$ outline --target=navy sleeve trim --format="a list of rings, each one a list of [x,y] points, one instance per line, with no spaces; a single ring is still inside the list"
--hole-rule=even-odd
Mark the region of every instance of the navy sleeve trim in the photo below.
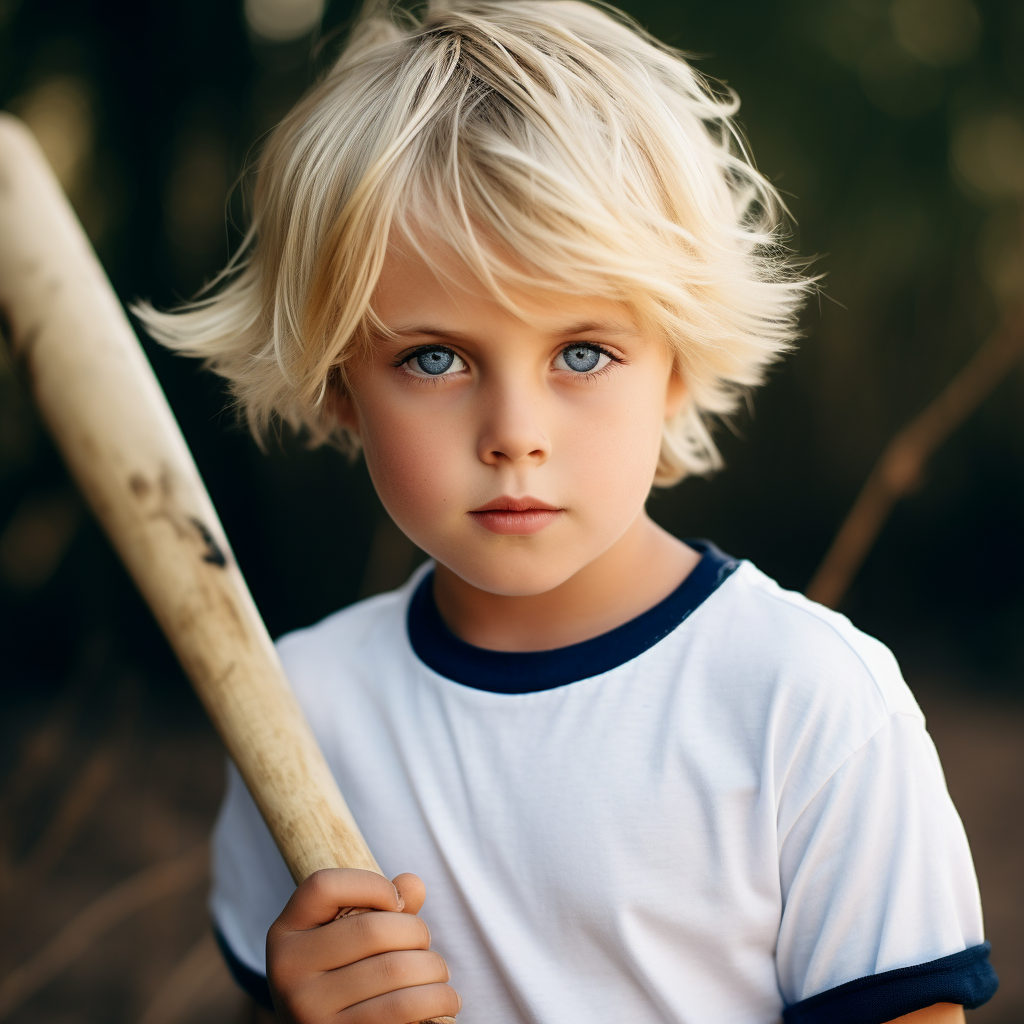
[[[799,1002],[785,1009],[783,1016],[785,1024],[884,1024],[906,1014],[943,1002],[959,1004],[968,1009],[976,1008],[989,1000],[998,988],[998,979],[989,961],[990,943],[984,943],[930,962],[857,979]]]
[[[241,962],[230,948],[220,931],[214,926],[214,933],[217,944],[228,968],[236,983],[259,1005],[270,1012],[275,1012],[270,993],[268,982],[265,976],[251,969]]]

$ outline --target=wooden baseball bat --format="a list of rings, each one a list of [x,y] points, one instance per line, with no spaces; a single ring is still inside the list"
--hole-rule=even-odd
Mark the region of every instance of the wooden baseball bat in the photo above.
[[[255,801],[296,883],[322,868],[345,867],[380,870],[345,803],[293,693],[186,444],[153,371],[90,244],[33,136],[17,118],[0,112],[0,304],[13,353],[25,365],[36,402],[70,470],[168,638]],[[453,1024],[454,1018],[440,1018],[431,1024]]]

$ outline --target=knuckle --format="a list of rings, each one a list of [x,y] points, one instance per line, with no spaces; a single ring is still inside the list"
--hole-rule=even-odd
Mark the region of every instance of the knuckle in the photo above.
[[[428,927],[424,921],[419,917],[415,917],[410,919],[416,923],[412,929],[419,947],[416,948],[429,949],[431,942],[431,935]]]
[[[430,934],[428,928],[419,918],[408,915],[384,912],[368,912],[350,918],[347,927],[352,929],[348,934],[351,948],[363,950],[363,956],[402,950],[428,950],[430,943]]]
[[[400,953],[384,953],[377,960],[377,965],[383,983],[389,989],[404,988],[413,982],[413,966],[408,957]]]
[[[430,1014],[434,1016],[456,1016],[461,1008],[461,1000],[456,991],[450,985],[444,984],[431,985]]]
[[[355,930],[357,935],[362,942],[374,948],[387,948],[389,943],[391,924],[386,915],[379,912],[370,912],[354,916]]]
[[[312,874],[302,883],[307,895],[318,903],[329,899],[336,886],[332,877],[335,873],[333,869],[320,869]]]
[[[383,997],[384,1007],[384,1019],[407,1022],[423,1020],[439,1016],[456,1016],[460,1006],[460,1000],[454,989],[445,984],[432,984],[430,985],[396,990]]]
[[[297,908],[301,907],[303,913],[308,912],[308,908],[317,907],[325,901],[325,881],[321,876],[323,872],[317,872],[305,880],[296,891],[293,899]]]
[[[440,954],[433,951],[429,951],[429,955],[434,959],[434,967],[439,978],[446,982],[450,979],[450,971],[445,960]]]
[[[455,1016],[459,1013],[462,1007],[462,1001],[456,990],[448,984],[444,984],[440,986],[442,997],[444,1001],[443,1012],[444,1015]]]

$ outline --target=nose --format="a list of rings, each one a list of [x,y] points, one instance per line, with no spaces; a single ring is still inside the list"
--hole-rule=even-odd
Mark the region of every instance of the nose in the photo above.
[[[550,440],[545,425],[539,396],[531,396],[510,386],[497,389],[488,389],[488,393],[481,395],[482,409],[478,453],[480,460],[487,465],[543,465],[551,454]]]

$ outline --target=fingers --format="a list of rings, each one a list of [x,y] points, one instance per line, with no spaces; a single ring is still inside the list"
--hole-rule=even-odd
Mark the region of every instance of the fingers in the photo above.
[[[417,875],[410,873],[404,873],[397,876],[392,880],[394,885],[405,902],[403,913],[418,914],[425,899],[425,885]]]
[[[440,955],[428,950],[395,950],[369,957],[334,970],[310,973],[308,963],[296,977],[280,979],[278,969],[270,972],[271,991],[281,1019],[291,1022],[317,1022],[330,1020],[337,1024],[402,1024],[457,1013],[461,1000],[448,985],[449,975],[447,964]],[[404,917],[408,921],[418,920],[411,916],[375,914],[366,916]],[[402,998],[389,998],[409,989]]]
[[[423,882],[413,874],[401,874],[392,883],[374,872],[345,869],[320,870],[299,886],[267,936],[268,981],[281,1019],[293,1022],[331,1021],[335,1024],[405,1024],[456,1014],[462,1002],[448,983],[449,971],[443,957],[429,950],[430,932],[417,914],[426,897]],[[366,908],[366,912],[339,917],[339,909]]]
[[[395,886],[385,878],[372,871],[353,869],[326,869],[314,873],[297,888],[274,925],[286,931],[307,930],[334,920],[340,909],[354,907],[396,912],[402,909],[401,899]]]
[[[438,953],[427,950],[400,950],[369,957],[323,976],[320,985],[326,1004],[338,1007],[350,1006],[399,989],[448,983],[450,976],[446,962]]]
[[[275,966],[275,973],[281,979],[321,971],[330,971],[382,953],[401,950],[427,950],[430,944],[430,933],[424,922],[416,915],[398,913],[372,912],[338,919],[316,929],[286,933],[287,941],[281,941],[281,936],[272,931],[268,936],[268,952]]]
[[[462,1000],[448,984],[433,984],[395,990],[364,1001],[350,1007],[335,1016],[336,1024],[409,1024],[444,1016],[455,1017],[461,1008]]]

